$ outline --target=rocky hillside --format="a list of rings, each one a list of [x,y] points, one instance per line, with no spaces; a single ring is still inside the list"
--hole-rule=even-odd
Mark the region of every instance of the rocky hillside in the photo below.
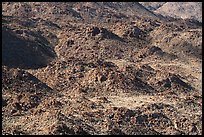
[[[168,16],[173,17],[185,19],[192,19],[196,20],[200,22],[202,22],[202,2],[139,2],[148,9],[152,11],[154,11],[154,13],[160,14],[164,16]]]
[[[154,11],[161,7],[166,3],[168,2],[138,2],[141,4],[146,8],[149,10]]]
[[[202,135],[202,129],[202,25],[192,20],[186,20],[175,18],[166,18],[152,12],[136,2],[41,2],[2,2],[2,105],[2,134],[7,135],[85,135],[170,135]]]

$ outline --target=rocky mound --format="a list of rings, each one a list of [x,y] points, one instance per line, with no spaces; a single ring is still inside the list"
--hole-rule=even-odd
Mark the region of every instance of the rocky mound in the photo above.
[[[27,2],[2,2],[3,9],[2,26],[2,62],[2,134],[7,135],[76,135],[169,135],[202,135],[202,66],[201,52],[202,37],[201,32],[202,27],[199,23],[192,20],[187,20],[171,18],[165,18],[152,13],[136,2],[127,3],[103,2],[53,2],[49,3]]]
[[[159,27],[153,31],[152,31],[150,35],[160,34],[153,38],[157,45],[166,51],[167,51],[170,53],[172,53],[180,57],[190,56],[199,59],[201,59],[202,52],[201,47],[202,40],[201,39],[201,29],[190,29],[187,31],[176,31],[164,32],[164,26],[161,26]],[[162,33],[169,34],[164,37],[163,37]],[[177,50],[178,51],[182,51],[182,52],[178,54]],[[181,39],[183,40],[180,40]]]
[[[91,28],[87,28],[87,33],[86,31],[88,37],[89,36],[95,36],[99,37],[100,41],[101,40],[106,38],[107,39],[114,39],[123,41],[124,40],[115,34],[104,28],[92,27]]]
[[[40,81],[35,77],[30,74],[29,73],[19,69],[11,69],[5,66],[2,66],[2,94],[3,98],[2,102],[3,116],[9,118],[10,115],[22,115],[31,109],[34,108],[40,104],[44,98],[52,93],[52,89],[45,84]]]
[[[175,55],[174,54],[163,51],[162,49],[156,46],[150,46],[148,47],[142,48],[139,52],[134,55],[134,58],[135,56],[138,60],[137,61],[147,60],[151,61],[149,60],[156,60],[154,59],[161,60],[167,60],[165,61],[169,60],[171,61],[176,59],[179,58]]]

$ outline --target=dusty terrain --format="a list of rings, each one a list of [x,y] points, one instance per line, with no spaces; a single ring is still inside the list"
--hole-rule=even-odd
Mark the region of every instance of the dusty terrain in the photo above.
[[[127,3],[105,2],[69,2],[65,3],[55,2],[2,2],[2,13],[2,134],[7,135],[15,134],[34,135],[61,135],[88,134],[113,135],[117,134],[126,135],[202,135],[202,26],[194,20],[186,19],[163,18],[145,8],[137,2]]]

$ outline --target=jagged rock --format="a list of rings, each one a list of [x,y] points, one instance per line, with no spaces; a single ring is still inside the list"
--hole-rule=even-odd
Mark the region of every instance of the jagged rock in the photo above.
[[[134,37],[139,38],[142,34],[142,32],[138,27],[134,26],[132,27],[127,30],[126,31],[123,35],[123,36]]]
[[[90,27],[89,29],[88,27],[87,33],[91,35],[91,36],[95,36],[100,33],[100,29],[97,27]]]

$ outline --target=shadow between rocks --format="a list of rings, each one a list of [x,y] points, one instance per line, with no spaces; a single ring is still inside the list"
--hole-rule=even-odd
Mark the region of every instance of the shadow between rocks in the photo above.
[[[56,54],[53,48],[49,42],[43,37],[40,34],[36,36],[34,36],[35,40],[26,39],[20,35],[17,35],[15,32],[8,28],[4,26],[2,26],[2,65],[3,65],[14,68],[31,69],[35,69],[47,66],[48,63],[53,60],[56,56]],[[32,33],[27,36],[32,35]]]

